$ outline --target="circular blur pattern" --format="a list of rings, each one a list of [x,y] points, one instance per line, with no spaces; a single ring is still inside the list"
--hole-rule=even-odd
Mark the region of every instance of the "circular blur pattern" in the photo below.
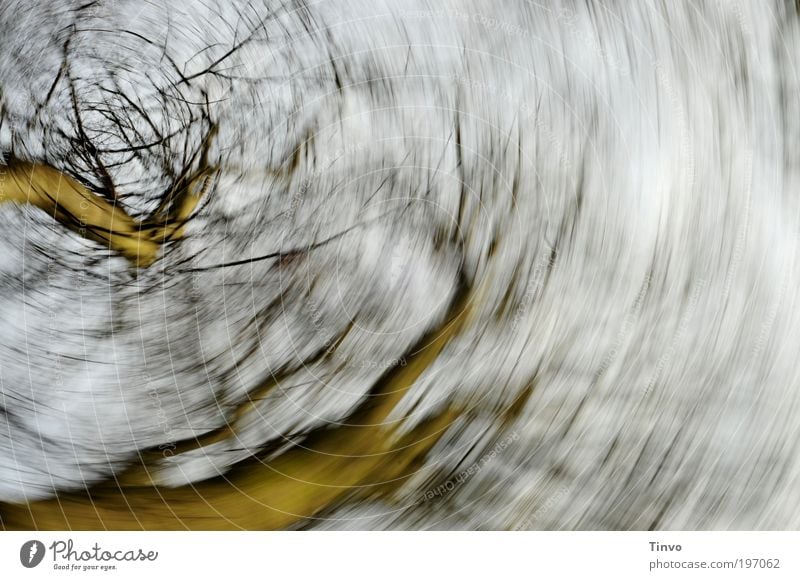
[[[157,3],[1,0],[0,10],[0,527],[12,529],[791,529],[800,525],[799,325],[800,127],[797,58],[800,53],[800,16],[789,0],[586,2],[371,0],[234,0],[218,6],[181,0]],[[20,558],[41,559],[27,542]]]

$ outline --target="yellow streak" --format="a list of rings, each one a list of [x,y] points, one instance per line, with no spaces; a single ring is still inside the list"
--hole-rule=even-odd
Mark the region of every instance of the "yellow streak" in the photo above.
[[[181,529],[210,530],[239,529],[281,529],[316,515],[339,500],[357,493],[372,495],[390,491],[393,480],[402,478],[437,440],[457,414],[452,408],[397,440],[393,437],[400,425],[385,423],[390,412],[464,325],[467,314],[465,298],[453,306],[448,320],[425,337],[418,352],[408,356],[408,366],[395,368],[384,376],[367,400],[343,425],[319,431],[298,446],[266,463],[254,459],[236,467],[224,477],[178,488],[107,485],[95,487],[88,493],[75,493],[24,505],[0,505],[0,516],[6,529],[100,529],[123,530],[135,529],[158,530]]]
[[[176,209],[169,214],[138,222],[128,215],[123,208],[96,195],[67,175],[51,167],[13,160],[8,166],[0,186],[0,203],[30,204],[43,210],[67,227],[84,237],[100,242],[129,259],[135,267],[148,267],[157,259],[160,246],[168,241],[180,238],[183,234],[183,226],[196,207],[208,184],[208,173],[204,173],[190,182],[188,187],[177,197]]]

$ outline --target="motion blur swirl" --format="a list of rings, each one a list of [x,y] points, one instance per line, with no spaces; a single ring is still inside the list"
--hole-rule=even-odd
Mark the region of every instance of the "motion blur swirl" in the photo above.
[[[800,16],[793,0],[676,1],[380,0],[235,0],[225,3],[0,0],[0,528],[26,529],[786,529],[800,526],[800,311],[799,305],[800,153]]]

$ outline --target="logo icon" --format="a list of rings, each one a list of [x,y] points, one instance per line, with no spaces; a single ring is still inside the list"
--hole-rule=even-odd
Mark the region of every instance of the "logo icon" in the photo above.
[[[33,568],[40,564],[45,555],[45,547],[43,543],[37,540],[30,540],[23,544],[20,550],[20,560],[23,566],[27,568]]]

